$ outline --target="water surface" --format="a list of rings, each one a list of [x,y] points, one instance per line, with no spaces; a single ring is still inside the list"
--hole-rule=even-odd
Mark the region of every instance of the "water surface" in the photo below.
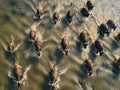
[[[12,69],[15,63],[15,62],[22,65],[25,68],[31,65],[31,67],[27,74],[28,78],[25,86],[21,87],[20,90],[50,90],[50,87],[48,86],[49,76],[48,74],[51,68],[50,64],[51,60],[56,62],[61,71],[68,67],[69,68],[66,73],[61,76],[60,89],[58,90],[120,90],[119,82],[120,84],[119,70],[114,67],[113,63],[116,59],[120,58],[120,45],[114,40],[114,36],[120,31],[120,0],[92,0],[95,6],[91,13],[94,16],[90,16],[87,21],[82,18],[79,13],[81,8],[85,6],[86,0],[73,0],[73,5],[71,6],[71,0],[1,0],[0,3],[0,42],[1,40],[0,49],[0,72],[1,70],[0,77],[1,77],[0,84],[0,90],[16,90],[13,85],[10,84],[10,80],[8,78],[8,74]],[[92,52],[90,44],[87,49],[81,51],[79,47],[76,44],[76,39],[81,31],[86,31],[91,39],[91,43],[95,41],[98,37],[97,30],[97,25],[101,25],[99,24],[104,23],[109,19],[114,20],[118,27],[117,27],[116,31],[112,31],[109,37],[107,35],[101,40],[104,45],[104,50],[105,52],[103,56],[99,56],[95,57]],[[43,43],[43,47],[42,54],[41,58],[34,57],[34,49],[28,40],[28,33],[31,26],[36,25],[38,34],[42,36]],[[67,56],[63,55],[61,51],[58,47],[60,47],[60,42],[66,31],[71,34],[70,41],[71,49]],[[94,63],[94,72],[93,76],[89,76],[84,73],[82,65],[85,58],[90,58]],[[68,10],[75,7],[76,13],[73,23],[67,26],[63,19]],[[61,22],[58,22],[57,25],[51,25],[50,20],[55,10],[60,10],[61,14]],[[11,41],[14,41],[16,46],[20,46],[15,53],[11,55],[6,52],[5,49]],[[40,20],[34,19],[35,13],[34,15],[36,9],[39,5],[43,8],[45,17]],[[78,82],[78,78],[80,78],[83,85],[81,86]]]

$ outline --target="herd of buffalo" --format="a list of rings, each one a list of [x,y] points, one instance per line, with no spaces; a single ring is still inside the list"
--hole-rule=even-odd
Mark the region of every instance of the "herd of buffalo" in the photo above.
[[[42,41],[37,35],[37,33],[36,28],[31,27],[29,34],[29,41],[32,42],[30,43],[35,45],[35,47],[36,51],[39,58],[41,55],[42,45]],[[98,26],[99,32],[98,30],[99,35],[103,37],[104,38],[105,33],[108,37],[109,35],[111,31],[111,30],[115,30],[117,27],[114,22],[113,20],[108,20],[105,25],[104,23],[103,23]],[[14,69],[14,73],[16,77],[16,81],[15,81],[18,85],[18,87],[22,85],[21,84],[25,81],[23,78],[24,73],[24,69],[18,64],[16,64]],[[54,90],[55,85],[57,85],[57,82],[60,75],[59,74],[59,69],[54,65],[52,68],[50,75],[50,84]],[[90,44],[88,36],[85,31],[83,31],[79,34],[78,39],[80,44],[80,48],[82,48],[86,49],[89,44]],[[104,49],[103,51],[104,48],[101,40],[100,39],[96,39],[98,40],[95,40],[93,44],[94,48],[93,52],[98,55],[102,56],[104,52],[103,53]],[[83,7],[80,11],[80,12],[84,18],[88,18],[90,14],[90,12],[94,7],[94,5],[90,2],[92,1],[87,1],[86,3],[86,7]],[[61,41],[61,46],[63,51],[65,55],[68,55],[69,49],[69,38],[66,36],[64,36]],[[84,61],[84,67],[85,67],[88,74],[89,75],[91,75],[93,71],[93,65],[92,60],[88,59],[87,59],[85,60]],[[74,9],[70,9],[70,11],[69,9],[66,15],[66,18],[67,24],[70,24],[72,21],[75,14],[75,13]],[[59,20],[60,22],[60,13],[58,12],[54,12],[53,17],[53,22],[54,26]],[[36,12],[36,16],[39,20],[43,14],[43,10],[41,8],[37,8]],[[15,47],[14,43],[10,43],[8,47],[8,51],[13,54]],[[114,38],[116,41],[117,42],[119,43],[120,39],[120,31]],[[119,58],[116,63],[116,65],[120,66],[120,58]]]

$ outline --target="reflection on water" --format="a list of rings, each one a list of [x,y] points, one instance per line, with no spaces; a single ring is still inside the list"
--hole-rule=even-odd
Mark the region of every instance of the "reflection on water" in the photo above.
[[[20,90],[52,90],[48,84],[49,80],[49,73],[51,69],[50,62],[54,61],[62,71],[67,67],[69,67],[67,71],[62,76],[61,74],[60,89],[58,90],[120,90],[120,85],[119,87],[120,80],[120,76],[119,78],[120,71],[118,66],[116,66],[115,62],[120,56],[120,48],[119,50],[120,45],[114,38],[120,31],[120,0],[91,0],[95,6],[91,12],[89,18],[86,19],[80,15],[80,8],[85,7],[86,0],[20,0],[22,1],[16,0],[10,0],[6,1],[2,0],[0,2],[0,18],[1,16],[0,23],[0,42],[1,40],[0,49],[0,72],[1,70],[0,77],[1,77],[0,84],[0,90],[16,90],[14,85],[10,78],[8,78],[8,72],[12,70],[13,66],[17,63],[21,65],[25,68],[31,65],[31,67],[27,74],[26,85],[20,88]],[[98,37],[98,26],[102,23],[106,23],[110,19],[114,20],[114,21],[117,26],[116,30],[111,32],[110,36],[106,36],[103,38],[101,38],[104,48],[104,52],[103,56],[96,56],[93,52],[93,48],[92,44]],[[42,55],[39,59],[38,57],[33,55],[35,51],[34,48],[34,44],[29,43],[29,36],[28,38],[29,31],[31,26],[36,26],[38,36],[42,35]],[[63,54],[61,48],[60,43],[65,31],[67,31],[71,34],[70,41],[70,50],[67,56]],[[90,40],[90,45],[88,45],[87,49],[80,49],[77,39],[78,36],[81,31],[86,31],[89,36]],[[93,62],[94,66],[93,76],[88,76],[85,72],[83,65],[82,66],[83,62],[86,58],[90,58]],[[66,14],[72,7],[75,11],[75,15],[71,24],[67,24],[65,18],[66,18]],[[53,15],[56,10],[60,11],[60,21],[55,25],[49,22]],[[5,51],[11,41],[14,41],[16,49],[14,53],[9,53]],[[43,11],[43,14],[40,20],[36,19],[35,18],[37,7],[41,7]]]

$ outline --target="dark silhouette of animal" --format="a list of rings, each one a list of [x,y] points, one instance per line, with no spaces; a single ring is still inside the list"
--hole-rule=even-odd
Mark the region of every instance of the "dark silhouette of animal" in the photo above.
[[[83,30],[78,37],[79,40],[81,45],[85,48],[87,47],[88,43],[88,36]]]
[[[40,19],[43,13],[42,9],[38,8],[37,7],[36,14],[37,18]]]
[[[40,38],[37,38],[35,42],[35,48],[39,57],[41,56],[41,53],[40,53],[42,49],[42,42]]]
[[[23,78],[24,70],[21,65],[17,64],[16,63],[14,70],[14,72],[16,79],[15,83],[16,82],[18,86],[19,88],[25,80]]]
[[[94,46],[95,52],[100,54],[101,57],[103,53],[103,44],[98,40],[97,39],[94,43]]]
[[[93,73],[93,64],[91,60],[90,59],[86,59],[83,64],[84,64],[84,66],[89,76],[90,75]]]
[[[72,22],[74,14],[75,14],[75,11],[72,9],[71,9],[67,12],[66,19],[69,24]]]
[[[108,34],[106,35],[109,36],[110,32],[106,26],[105,24],[101,24],[98,28],[99,28],[99,32],[101,36],[104,36],[104,34]]]
[[[69,44],[69,38],[67,36],[63,36],[65,37],[61,40],[61,44],[62,48],[66,55],[68,54]]]
[[[108,28],[115,30],[117,27],[113,21],[114,20],[108,20],[106,24],[107,24]]]
[[[58,12],[56,12],[53,14],[53,18],[54,24],[56,24],[60,17]]]
[[[36,30],[31,28],[31,29],[29,33],[29,38],[31,42],[35,41],[36,37]]]
[[[89,11],[93,9],[94,6],[93,5],[91,2],[92,1],[87,1],[86,5]]]
[[[54,90],[55,86],[57,83],[59,76],[60,78],[58,67],[54,66],[53,67],[50,73],[50,85],[52,86],[52,90]]]
[[[89,11],[85,8],[83,7],[80,12],[81,12],[81,13],[84,17],[88,17],[90,15]]]

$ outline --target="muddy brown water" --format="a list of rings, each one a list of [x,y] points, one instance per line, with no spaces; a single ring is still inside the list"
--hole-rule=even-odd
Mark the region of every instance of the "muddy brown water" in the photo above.
[[[95,6],[91,13],[93,14],[87,19],[84,19],[79,13],[81,8],[85,6],[86,0],[73,0],[73,6],[71,3],[72,0],[0,0],[0,43],[0,82],[0,90],[17,90],[12,83],[8,78],[8,73],[13,69],[15,62],[23,66],[23,68],[31,67],[27,74],[27,78],[25,86],[18,89],[23,90],[51,90],[48,84],[49,78],[49,74],[51,67],[50,63],[53,61],[57,64],[61,72],[68,68],[67,72],[62,75],[61,74],[60,89],[58,90],[120,90],[120,84],[119,70],[115,67],[114,67],[113,63],[116,59],[120,58],[120,44],[115,41],[114,37],[120,30],[120,0],[92,0]],[[90,38],[91,43],[95,41],[98,37],[97,30],[97,24],[99,25],[104,22],[105,24],[108,19],[113,19],[117,25],[117,29],[110,34],[110,36],[106,36],[101,40],[104,46],[104,52],[103,56],[97,56],[96,58],[92,52],[91,45],[88,46],[86,50],[82,50],[76,45],[77,39],[78,34],[83,30],[87,32]],[[42,49],[43,47],[41,58],[37,58],[36,55],[34,46],[30,44],[28,34],[29,30],[31,26],[36,26],[38,35],[42,38],[43,44]],[[60,48],[60,42],[63,36],[67,33],[70,37],[70,50],[67,56],[63,55]],[[85,74],[82,66],[83,62],[86,58],[90,58],[94,63],[94,71],[93,76],[89,76]],[[72,24],[68,25],[65,22],[64,18],[67,11],[72,8],[74,8],[76,12]],[[50,21],[55,10],[60,10],[61,23],[60,21],[55,25],[51,24]],[[40,20],[36,20],[34,15],[36,8],[40,5],[43,9],[45,16]],[[17,48],[16,52],[11,55],[5,51],[8,45],[11,41],[14,41]],[[80,77],[82,85],[77,82]]]

